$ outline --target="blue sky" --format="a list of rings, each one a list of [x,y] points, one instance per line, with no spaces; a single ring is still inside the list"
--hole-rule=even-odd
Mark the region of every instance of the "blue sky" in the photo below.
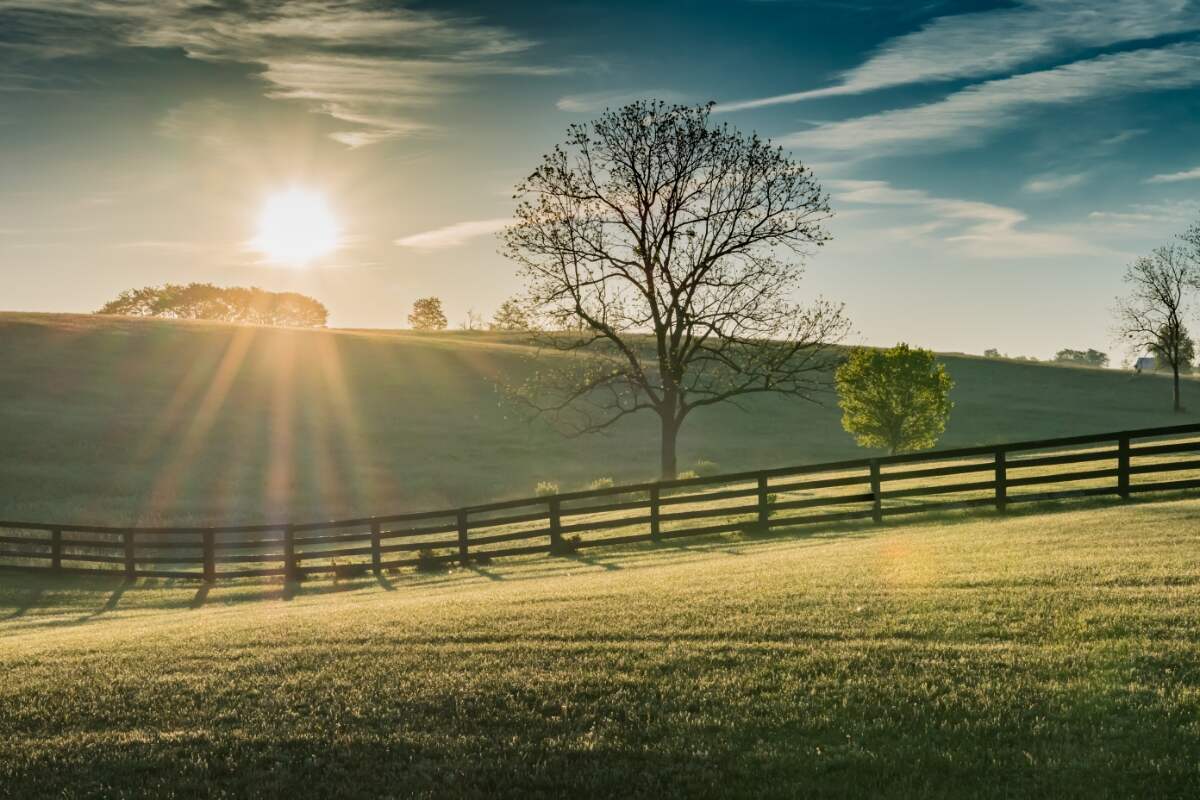
[[[722,120],[773,138],[813,167],[833,197],[835,242],[809,263],[804,291],[845,301],[861,341],[881,345],[903,340],[940,349],[1048,356],[1061,347],[1112,349],[1108,310],[1127,262],[1200,218],[1200,2],[1044,0],[1005,3],[871,2],[867,0],[581,3],[398,3],[343,0],[268,2],[0,0],[0,307],[88,312],[128,286],[194,280],[307,290],[327,303],[335,325],[399,327],[414,297],[440,294],[454,323],[471,308],[486,315],[517,289],[512,267],[495,253],[494,231],[512,212],[511,188],[562,136],[566,125],[635,97],[715,103]],[[294,184],[323,193],[344,229],[341,248],[302,270],[276,267],[248,248],[265,197]]]

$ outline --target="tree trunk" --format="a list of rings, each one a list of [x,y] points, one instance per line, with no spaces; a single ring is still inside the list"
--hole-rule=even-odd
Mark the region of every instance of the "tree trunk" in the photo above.
[[[1173,392],[1173,409],[1175,413],[1180,413],[1182,410],[1180,392],[1180,373],[1178,363],[1173,365],[1173,377],[1174,381]]]
[[[679,423],[675,418],[673,413],[666,415],[661,415],[661,479],[666,480],[673,480],[677,475],[677,463],[676,448]]]

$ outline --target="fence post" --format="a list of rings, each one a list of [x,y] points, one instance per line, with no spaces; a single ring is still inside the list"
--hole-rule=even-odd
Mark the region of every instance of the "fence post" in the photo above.
[[[882,523],[882,506],[880,465],[878,459],[872,458],[870,461],[870,481],[871,493],[873,497],[872,504],[872,518],[874,523],[878,524]]]
[[[551,552],[560,552],[563,546],[563,542],[561,530],[561,502],[557,496],[552,496],[549,500],[549,516],[550,544]]]
[[[203,539],[202,543],[203,553],[203,582],[211,582],[215,581],[216,574],[215,559],[215,537],[213,531],[204,531],[202,535]]]
[[[51,568],[56,571],[60,571],[62,567],[62,530],[56,529],[51,531]]]
[[[758,508],[757,512],[758,520],[758,524],[761,528],[765,529],[768,524],[769,518],[768,495],[768,479],[766,475],[759,475],[757,479],[757,500]]]
[[[460,563],[465,566],[469,563],[468,540],[468,521],[466,509],[460,509],[457,514],[458,536],[458,547]]]
[[[294,581],[299,578],[298,567],[295,550],[294,531],[293,526],[289,524],[284,529],[284,568],[286,581]]]
[[[380,523],[376,522],[372,522],[371,527],[371,552],[372,570],[377,575],[381,573],[381,534]]]
[[[1118,477],[1117,490],[1120,497],[1126,500],[1130,498],[1130,437],[1128,433],[1118,436]]]
[[[995,506],[998,513],[1006,513],[1007,501],[1007,483],[1006,460],[1006,451],[1002,448],[997,448],[995,455]]]
[[[124,555],[124,563],[125,577],[127,581],[132,581],[136,579],[136,568],[134,544],[134,532],[130,530],[123,531]]]
[[[650,533],[652,539],[657,540],[661,538],[660,519],[660,498],[661,490],[660,485],[656,483],[650,487]]]

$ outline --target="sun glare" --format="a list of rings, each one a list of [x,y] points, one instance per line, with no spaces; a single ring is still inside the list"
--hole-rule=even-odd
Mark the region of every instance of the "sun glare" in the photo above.
[[[269,197],[260,216],[256,235],[250,246],[263,253],[270,261],[290,266],[303,266],[336,249],[339,243],[340,229],[322,194],[307,189],[294,187]]]

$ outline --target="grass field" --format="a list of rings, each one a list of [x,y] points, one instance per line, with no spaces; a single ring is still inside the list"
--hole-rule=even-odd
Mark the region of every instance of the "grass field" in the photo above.
[[[244,582],[199,589],[196,584],[4,576],[0,601],[0,797],[342,796],[1195,797],[1200,790],[1200,501],[1189,499],[1149,504],[1104,503],[1030,515],[958,517],[878,528],[849,527],[760,538],[723,537],[598,552],[573,558],[529,558],[435,575],[412,574],[296,585]]]
[[[654,476],[658,456],[653,418],[631,419],[608,436],[566,441],[542,424],[525,425],[500,403],[495,384],[527,374],[529,349],[516,338],[457,332],[429,336],[393,332],[287,331],[224,325],[62,315],[4,314],[0,324],[0,517],[34,521],[164,524],[348,517],[456,505],[531,494],[537,481],[556,481],[565,492],[601,476],[629,482]],[[955,409],[942,445],[948,447],[1196,421],[1197,415],[1172,415],[1167,378],[947,355],[944,359],[955,381]],[[699,413],[685,425],[680,448],[683,469],[702,458],[715,461],[724,472],[859,456],[861,452],[840,428],[832,397],[822,406],[759,397],[744,412],[728,406]]]

